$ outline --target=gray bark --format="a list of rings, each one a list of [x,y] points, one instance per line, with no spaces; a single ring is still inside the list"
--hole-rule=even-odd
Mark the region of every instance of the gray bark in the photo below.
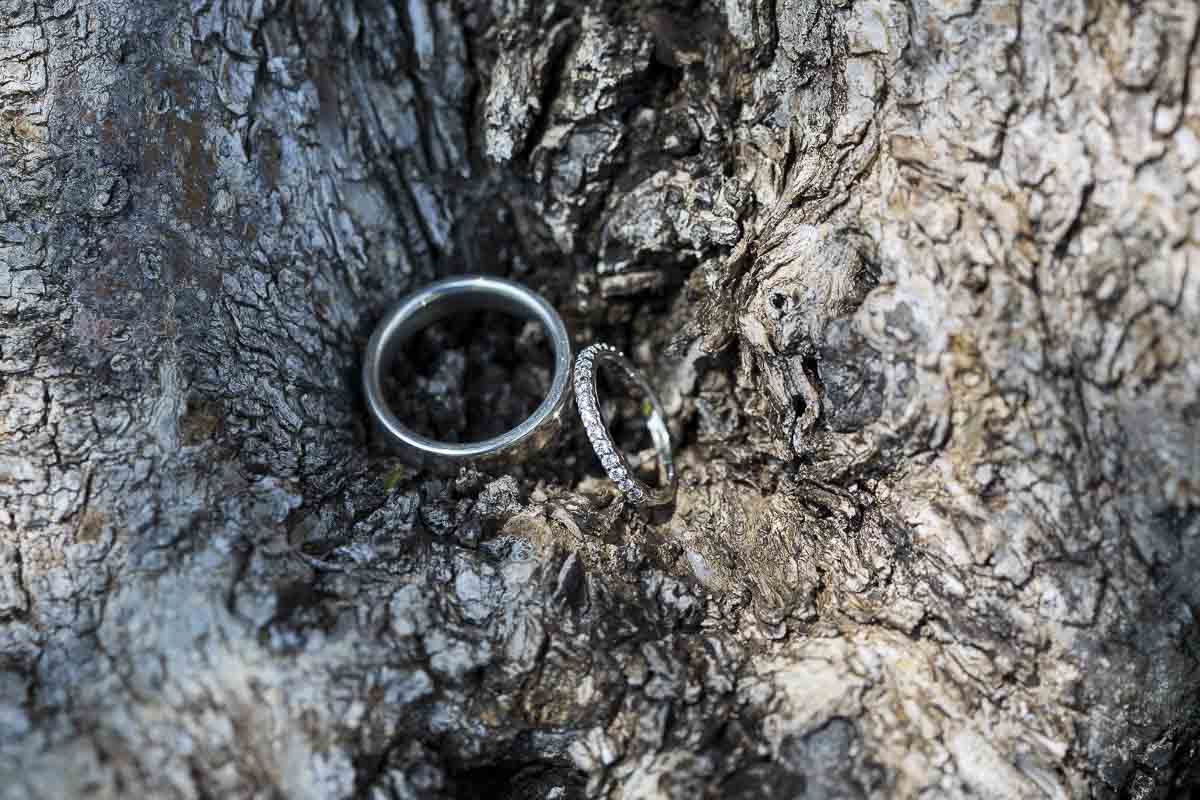
[[[1193,221],[1200,197],[1200,90],[1195,3],[1063,0],[455,0],[0,0],[0,797],[662,797],[1174,797],[1200,786],[1197,604],[1200,600],[1200,293]],[[369,444],[355,375],[372,323],[403,293],[440,275],[472,271],[513,275],[561,308],[579,344],[602,338],[634,355],[669,406],[683,476],[677,508],[664,519],[636,515],[612,496],[577,430],[541,461],[498,474],[415,475]]]

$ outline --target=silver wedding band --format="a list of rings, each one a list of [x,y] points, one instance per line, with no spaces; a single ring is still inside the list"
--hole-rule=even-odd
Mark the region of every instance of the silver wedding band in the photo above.
[[[362,378],[368,407],[378,432],[406,462],[418,467],[455,466],[466,462],[500,460],[520,460],[548,444],[558,432],[569,396],[572,348],[566,328],[560,316],[543,298],[517,283],[501,278],[478,276],[461,276],[438,281],[407,297],[381,320],[370,338],[365,355]],[[445,317],[473,310],[495,310],[539,322],[546,333],[554,353],[554,372],[548,394],[531,416],[504,434],[480,441],[465,443],[442,442],[419,434],[400,422],[385,399],[382,383],[402,345],[420,330]]]

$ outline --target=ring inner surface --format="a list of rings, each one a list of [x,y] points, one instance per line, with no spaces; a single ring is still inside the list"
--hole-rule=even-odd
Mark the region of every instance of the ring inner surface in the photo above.
[[[671,482],[673,470],[668,431],[661,410],[655,402],[650,388],[638,374],[631,372],[622,362],[598,355],[595,362],[596,374],[596,395],[604,423],[615,446],[621,452],[631,469],[632,475],[655,489],[667,488]]]
[[[382,347],[381,383],[386,403],[397,420],[419,436],[449,444],[477,444],[510,432],[537,413],[547,399],[553,381],[555,356],[548,328],[536,312],[524,304],[500,296],[464,294],[429,304],[398,321]]]

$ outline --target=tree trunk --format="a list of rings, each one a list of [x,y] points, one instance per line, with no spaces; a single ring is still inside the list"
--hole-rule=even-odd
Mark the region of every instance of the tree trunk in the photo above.
[[[383,798],[1183,797],[1200,785],[1200,432],[1200,250],[1191,224],[1200,201],[1200,92],[1196,4],[1187,0],[589,0],[191,0],[0,0],[0,797]],[[578,345],[607,340],[640,362],[668,406],[682,479],[674,513],[649,518],[621,504],[576,428],[538,462],[447,479],[407,471],[370,441],[356,374],[371,327],[397,298],[439,276],[466,272],[511,275],[560,308]],[[428,390],[463,391],[461,369]]]

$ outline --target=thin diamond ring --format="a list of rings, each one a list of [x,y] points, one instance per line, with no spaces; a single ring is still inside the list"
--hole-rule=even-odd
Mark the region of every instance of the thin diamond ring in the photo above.
[[[632,504],[649,507],[667,504],[675,498],[676,476],[669,434],[662,407],[654,391],[631,361],[613,347],[602,343],[589,346],[579,354],[575,364],[574,381],[577,407],[590,442],[605,471]],[[659,470],[659,486],[652,487],[638,478],[626,457],[613,441],[599,407],[596,380],[597,370],[602,364],[613,368],[622,381],[635,387],[645,399],[641,408],[656,451]]]

